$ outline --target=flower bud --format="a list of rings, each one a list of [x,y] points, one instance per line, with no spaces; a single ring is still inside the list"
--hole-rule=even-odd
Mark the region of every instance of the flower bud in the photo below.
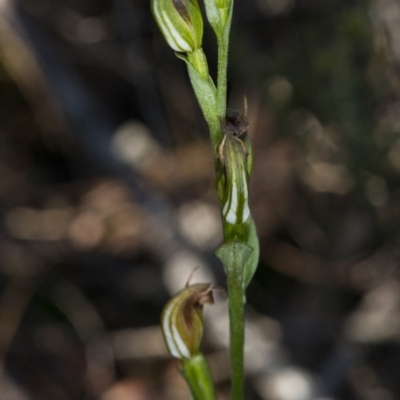
[[[252,152],[248,150],[249,142],[247,136],[248,123],[245,104],[245,111],[242,115],[239,111],[228,109],[226,120],[220,124],[224,136],[217,149],[220,168],[220,175],[217,179],[217,190],[220,200],[222,210],[222,214],[224,221],[232,225],[237,225],[246,222],[250,216],[250,212],[248,200],[249,174],[250,175],[248,157]]]
[[[233,6],[232,0],[204,0],[207,16],[210,23],[213,28],[217,33],[217,34],[222,32],[229,18],[230,14],[232,10],[232,4]]]
[[[185,288],[174,296],[166,305],[163,310],[161,318],[161,325],[165,341],[168,349],[172,356],[181,359],[187,359],[192,357],[199,353],[199,348],[203,333],[203,325],[202,310],[204,304],[212,304],[214,303],[212,290],[221,290],[221,288],[212,284],[195,284]]]
[[[217,6],[220,11],[223,12],[229,13],[230,9],[231,10],[233,3],[233,1],[231,0],[215,0]]]
[[[203,29],[203,21],[200,8],[197,0],[151,0],[151,7],[153,15],[164,37],[172,49],[178,52],[185,52],[189,53],[201,48]]]

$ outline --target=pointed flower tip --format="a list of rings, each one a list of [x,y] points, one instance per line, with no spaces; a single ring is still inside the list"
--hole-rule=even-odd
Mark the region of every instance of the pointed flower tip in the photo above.
[[[220,11],[227,14],[230,12],[232,5],[232,0],[215,0],[217,6]]]
[[[205,7],[206,9],[207,17],[211,25],[217,34],[218,35],[223,33],[232,11],[233,1],[231,0],[204,0]]]
[[[163,310],[161,318],[161,325],[164,337],[168,350],[172,356],[181,359],[189,359],[199,353],[200,344],[203,334],[203,323],[202,310],[204,304],[214,304],[213,290],[225,291],[221,287],[211,284],[195,284],[186,287],[175,295],[166,305]]]
[[[151,0],[151,9],[155,20],[167,42],[174,51],[189,53],[201,48],[203,32],[203,21],[201,11],[197,0]]]

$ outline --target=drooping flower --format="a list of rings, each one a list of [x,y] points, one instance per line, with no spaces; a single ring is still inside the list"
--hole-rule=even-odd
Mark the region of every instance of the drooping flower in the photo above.
[[[189,359],[199,353],[199,348],[203,333],[203,321],[202,312],[204,304],[214,304],[213,293],[213,289],[221,290],[221,288],[212,284],[195,284],[185,288],[176,294],[166,305],[163,310],[161,317],[161,326],[167,347],[171,355],[180,359]]]

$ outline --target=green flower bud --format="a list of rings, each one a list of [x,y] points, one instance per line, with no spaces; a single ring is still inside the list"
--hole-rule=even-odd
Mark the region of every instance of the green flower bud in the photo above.
[[[232,8],[233,3],[232,0],[204,0],[208,20],[213,28],[217,33],[222,33],[229,18]]]
[[[203,21],[200,8],[197,0],[151,0],[151,9],[154,17],[164,37],[172,49],[178,52],[185,52],[189,53],[201,48],[203,31]]]
[[[204,304],[213,304],[213,289],[221,290],[221,288],[212,284],[195,284],[185,288],[174,296],[166,305],[163,310],[161,317],[161,325],[165,341],[170,354],[175,357],[181,359],[189,359],[199,353],[199,348],[203,333],[203,325],[202,310]]]
[[[248,119],[247,121],[246,111],[241,115],[239,111],[228,109],[226,120],[221,125],[224,136],[218,148],[218,156],[220,167],[220,173],[217,182],[217,191],[219,195],[222,210],[222,214],[224,221],[232,225],[237,225],[246,222],[250,216],[250,211],[248,201],[249,174],[250,176],[248,157],[251,152],[247,135]]]

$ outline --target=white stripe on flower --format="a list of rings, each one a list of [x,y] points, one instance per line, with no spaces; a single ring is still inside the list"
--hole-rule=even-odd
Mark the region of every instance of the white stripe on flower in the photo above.
[[[173,356],[180,359],[184,357],[189,358],[190,354],[188,349],[182,339],[176,327],[171,321],[171,314],[174,312],[175,302],[172,302],[166,310],[164,311],[162,319],[162,325],[166,343],[171,354]]]
[[[167,14],[164,10],[157,8],[161,7],[161,3],[158,1],[153,2],[154,7],[153,9],[155,16],[160,28],[161,29],[166,40],[173,50],[180,52],[191,52],[194,50],[190,44],[182,38],[181,34],[176,30],[173,23]]]
[[[229,192],[227,200],[223,208],[223,215],[226,221],[231,224],[237,224],[245,222],[250,216],[250,211],[248,203],[248,193],[246,176],[244,171],[241,173],[243,181],[242,193],[239,192],[236,182],[232,182],[230,194]],[[242,205],[242,211],[241,215],[239,215],[239,205]]]

